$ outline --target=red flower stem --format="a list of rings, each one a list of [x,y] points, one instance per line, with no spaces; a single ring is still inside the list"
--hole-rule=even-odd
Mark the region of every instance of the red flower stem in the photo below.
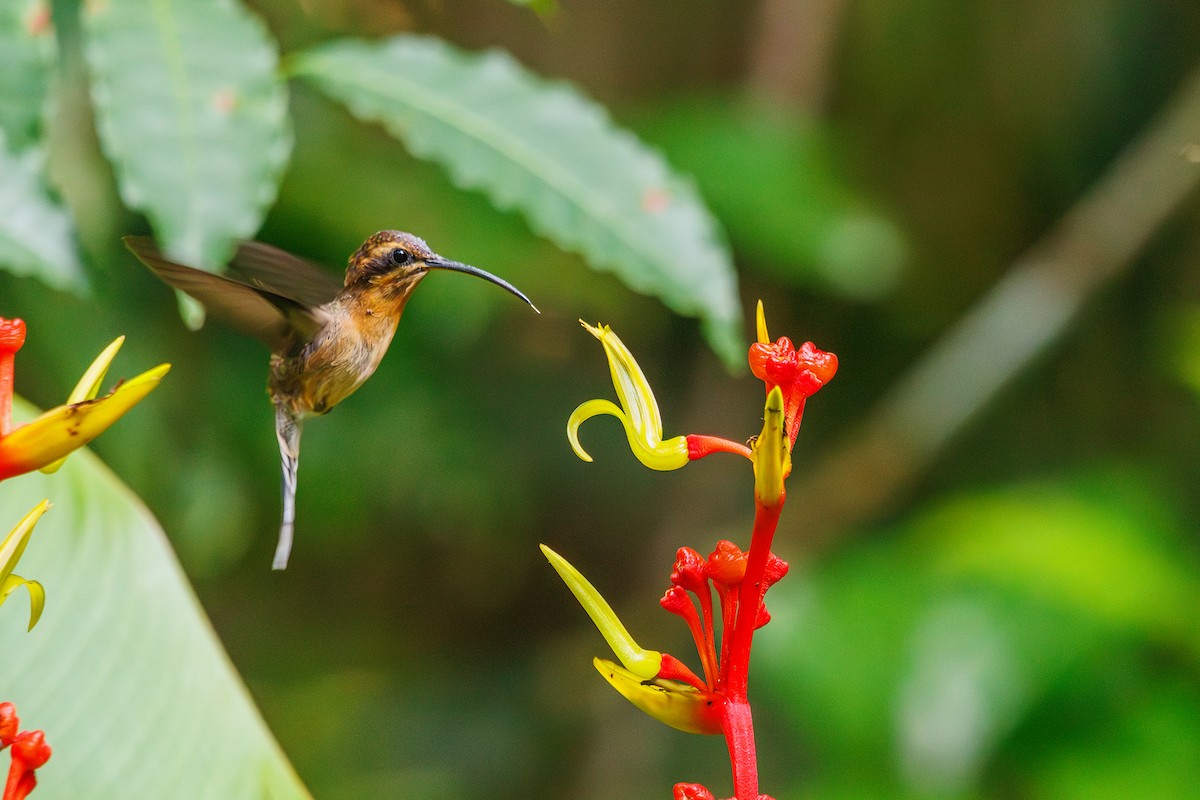
[[[14,756],[11,763],[2,800],[24,800],[32,789],[32,786],[22,787],[23,779],[27,773],[24,762]]]
[[[13,367],[14,355],[23,346],[26,335],[26,326],[22,320],[0,318],[0,436],[4,436],[11,431],[11,406],[14,389],[14,372]]]
[[[12,429],[11,418],[12,398],[14,390],[14,377],[13,372],[14,352],[6,350],[0,345],[0,436],[7,435]]]
[[[713,688],[716,674],[714,656],[711,650],[705,647],[706,640],[700,619],[693,603],[689,597],[679,612],[687,624],[692,636],[702,663],[706,688]]]
[[[717,584],[718,594],[722,610],[722,639],[719,660],[721,667],[717,688],[723,690],[727,668],[737,606],[737,593],[728,586]]]
[[[735,796],[732,800],[759,800],[755,741],[750,705],[744,698],[740,699],[728,698],[723,707],[723,726],[732,767]]]
[[[702,653],[702,659],[704,663],[708,685],[710,689],[715,688],[720,672],[720,665],[716,654],[711,584],[706,580],[704,585],[705,591],[698,595],[700,601],[705,635],[705,647]],[[708,671],[711,664],[711,672]]]
[[[729,656],[725,671],[727,697],[743,699],[747,696],[749,659],[756,620],[764,593],[763,579],[784,498],[777,503],[768,507],[756,502],[756,514],[745,576],[738,589],[738,604]]]
[[[737,590],[737,604],[728,655],[722,665],[725,699],[722,722],[732,767],[736,800],[758,800],[757,761],[752,719],[748,696],[748,676],[750,652],[758,611],[762,604],[764,576],[774,535],[784,500],[782,495],[778,502],[768,507],[756,501],[756,513],[745,575]]]
[[[729,453],[742,456],[753,461],[753,456],[750,448],[743,444],[735,442],[719,437],[708,435],[693,435],[686,436],[689,460],[697,460],[717,452]]]

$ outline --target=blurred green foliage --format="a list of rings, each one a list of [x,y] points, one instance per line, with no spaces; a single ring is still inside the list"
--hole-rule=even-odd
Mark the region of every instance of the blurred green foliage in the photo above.
[[[392,350],[371,383],[308,432],[300,484],[297,558],[284,576],[265,569],[277,524],[277,468],[261,347],[214,326],[185,331],[169,293],[118,247],[118,237],[148,225],[123,205],[95,134],[79,40],[64,18],[46,172],[75,226],[92,294],[86,299],[0,272],[0,314],[26,318],[31,338],[18,358],[18,390],[42,405],[59,402],[90,354],[123,332],[128,363],[175,363],[165,384],[95,447],[160,518],[220,635],[301,777],[320,798],[662,798],[676,779],[726,787],[728,767],[722,742],[662,730],[613,697],[587,663],[603,646],[565,600],[535,546],[546,539],[572,554],[646,646],[686,653],[685,633],[656,606],[676,547],[744,537],[751,513],[744,470],[714,459],[670,475],[646,473],[627,456],[618,430],[591,432],[592,465],[573,459],[562,432],[569,410],[607,385],[607,374],[575,319],[610,322],[637,354],[660,399],[668,434],[708,431],[738,439],[758,430],[761,388],[729,375],[703,345],[698,327],[533,234],[521,216],[496,209],[302,81],[289,84],[294,153],[257,238],[337,266],[365,235],[388,226],[418,231],[443,253],[487,268],[523,287],[545,313],[531,322],[500,295],[466,281],[427,281],[409,307]],[[1200,349],[1190,318],[1200,300],[1200,204],[1193,196],[1117,284],[1095,296],[1073,328],[943,453],[882,519],[857,525],[833,549],[810,549],[802,531],[823,509],[789,505],[783,521],[799,534],[776,545],[794,569],[767,600],[775,621],[759,633],[755,695],[763,788],[777,797],[1050,798],[1190,797],[1200,793],[1200,696],[1196,620],[1200,396],[1194,388]],[[768,3],[565,3],[547,19],[509,2],[247,1],[286,54],[338,37],[427,32],[468,50],[500,46],[537,74],[573,81],[694,179],[732,244],[744,309],[764,297],[773,334],[813,340],[842,359],[838,378],[810,403],[796,454],[796,482],[1002,273],[1009,262],[1059,219],[1166,101],[1195,64],[1200,21],[1188,0],[1088,0],[836,4],[820,98],[760,83]]]

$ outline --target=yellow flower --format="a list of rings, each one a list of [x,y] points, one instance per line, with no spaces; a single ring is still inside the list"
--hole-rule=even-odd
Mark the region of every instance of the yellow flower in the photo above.
[[[658,675],[662,664],[662,653],[641,648],[628,632],[611,607],[589,581],[564,558],[544,544],[539,547],[545,556],[583,607],[622,664],[640,680],[649,680]]]
[[[646,680],[608,660],[593,658],[594,666],[609,683],[636,707],[653,718],[683,732],[711,735],[722,733],[721,711],[724,698],[716,692],[705,691],[678,681],[661,679]]]
[[[719,694],[672,678],[679,677],[681,667],[691,680],[699,682],[673,658],[660,652],[643,648],[637,644],[610,606],[589,581],[561,556],[543,544],[540,549],[588,614],[623,666],[605,659],[593,658],[596,669],[611,685],[635,706],[655,719],[685,732],[712,734],[721,732],[720,712],[723,700]]]
[[[67,404],[52,409],[25,425],[10,430],[13,355],[24,341],[24,324],[19,320],[0,320],[0,480],[39,469],[50,473],[58,468],[69,453],[88,444],[154,389],[169,369],[170,364],[163,364],[119,385],[107,396],[95,398],[109,366],[124,341],[124,337],[117,338],[94,361],[69,397]]]
[[[791,473],[790,442],[787,437],[783,395],[779,387],[775,386],[769,391],[764,408],[764,422],[762,431],[755,441],[752,449],[755,477],[755,495],[757,500],[767,507],[779,504],[784,494],[784,479]]]
[[[632,452],[644,465],[652,469],[663,471],[675,470],[685,465],[689,460],[687,436],[679,436],[664,441],[661,415],[652,391],[642,371],[628,349],[607,324],[594,327],[580,321],[584,328],[599,340],[604,347],[620,406],[604,399],[590,400],[577,407],[569,419],[567,427],[568,438],[575,453],[585,461],[593,461],[578,441],[578,429],[584,421],[600,414],[608,414],[620,420],[625,428]]]
[[[9,595],[22,586],[26,587],[30,595],[31,609],[28,629],[32,630],[41,616],[45,599],[44,589],[38,581],[27,580],[13,573],[13,569],[23,553],[37,521],[50,506],[49,500],[44,500],[28,513],[0,543],[0,605],[2,605]]]

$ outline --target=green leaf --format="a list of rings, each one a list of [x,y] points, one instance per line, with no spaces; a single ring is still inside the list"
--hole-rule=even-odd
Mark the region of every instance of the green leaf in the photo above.
[[[8,0],[0,5],[0,73],[4,78],[0,83],[0,130],[6,134],[9,147],[19,153],[40,140],[43,120],[56,49],[53,29],[50,25],[50,10],[47,0]]]
[[[55,755],[38,774],[38,797],[107,799],[187,797],[220,800],[309,797],[271,736],[208,623],[159,526],[138,499],[89,452],[79,452],[55,475],[33,474],[5,482],[0,497],[0,526],[10,526],[46,496],[55,504],[42,519],[20,563],[24,574],[38,577],[46,591],[45,612],[37,629],[25,632],[26,619],[11,598],[0,619],[0,695],[16,704],[27,726],[43,729]],[[33,409],[18,401],[17,413],[28,420]]]
[[[17,156],[7,149],[4,133],[0,130],[0,267],[19,275],[35,276],[54,288],[79,292],[86,291],[87,282],[74,245],[74,228],[69,214],[50,197],[42,177],[41,154],[35,147]]]
[[[499,51],[471,56],[429,37],[398,36],[378,44],[341,40],[296,55],[290,69],[346,105],[357,118],[380,123],[419,157],[441,163],[459,185],[484,191],[498,208],[519,208],[535,231],[563,248],[582,253],[594,268],[614,271],[631,289],[658,296],[677,313],[701,317],[709,343],[732,366],[744,362],[744,347],[736,278],[726,242],[691,181],[673,172],[660,155],[614,125],[603,109],[566,85],[545,82]]]
[[[728,95],[670,104],[658,103],[639,115],[637,130],[648,140],[663,148],[672,162],[693,174],[709,203],[725,225],[737,251],[753,261],[757,270],[793,285],[817,285],[858,300],[877,300],[894,290],[903,273],[907,247],[897,225],[882,216],[855,189],[840,158],[834,134],[814,122],[805,123],[779,118],[779,114]]]
[[[164,0],[109,0],[84,5],[85,50],[92,77],[92,92],[102,145],[113,163],[121,195],[129,207],[144,211],[165,250],[183,262],[212,269],[224,263],[234,240],[253,236],[274,198],[292,146],[285,85],[278,75],[276,46],[260,22],[236,2],[195,3]]]

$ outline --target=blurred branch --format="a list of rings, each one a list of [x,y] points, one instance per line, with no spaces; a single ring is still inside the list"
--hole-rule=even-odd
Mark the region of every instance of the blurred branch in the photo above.
[[[1165,108],[1078,203],[1044,237],[1018,258],[1010,270],[888,393],[857,432],[844,441],[796,487],[791,503],[822,510],[804,520],[804,536],[816,549],[847,533],[848,527],[889,511],[953,436],[978,414],[1008,383],[1067,330],[1090,295],[1124,273],[1162,225],[1200,182],[1200,69],[1195,70]]]
[[[773,106],[810,115],[819,115],[827,98],[829,68],[845,0],[763,0],[759,7],[750,54],[747,83],[750,94],[767,101]]]

